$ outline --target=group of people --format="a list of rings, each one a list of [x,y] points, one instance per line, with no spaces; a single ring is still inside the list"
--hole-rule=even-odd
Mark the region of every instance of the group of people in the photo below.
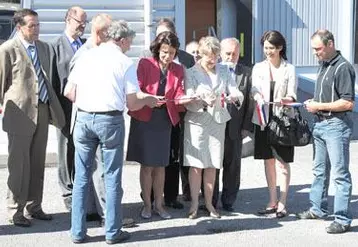
[[[236,38],[226,38],[220,42],[217,38],[208,36],[187,45],[187,52],[181,50],[173,21],[165,18],[158,22],[155,38],[137,65],[126,55],[135,37],[135,31],[124,21],[113,20],[107,13],[93,16],[90,39],[82,39],[88,17],[82,8],[73,5],[67,12],[65,18],[66,26],[63,34],[49,44],[38,40],[39,32],[38,13],[29,9],[18,10],[13,17],[18,32],[15,37],[0,46],[0,101],[3,111],[3,129],[7,132],[9,141],[7,206],[11,224],[29,228],[32,219],[51,220],[52,216],[44,212],[41,207],[44,177],[44,167],[49,123],[58,127],[58,176],[65,205],[71,213],[71,238],[74,243],[83,243],[87,238],[86,221],[98,216],[105,227],[105,239],[108,244],[119,243],[129,238],[131,234],[121,229],[126,222],[122,218],[122,172],[124,159],[140,163],[139,178],[143,203],[140,215],[143,219],[151,219],[153,213],[164,219],[172,218],[166,207],[180,209],[184,207],[178,199],[180,173],[184,201],[192,201],[187,217],[191,219],[197,218],[199,208],[205,209],[210,217],[221,218],[218,210],[220,171],[223,167],[221,202],[222,210],[233,211],[240,185],[242,141],[248,132],[254,132],[255,145],[254,158],[264,160],[269,196],[268,203],[258,214],[276,214],[277,219],[287,216],[287,200],[290,178],[290,163],[294,162],[294,147],[269,144],[267,124],[274,115],[278,115],[286,104],[297,100],[297,80],[294,66],[287,61],[285,37],[275,29],[264,33],[261,40],[265,59],[251,68],[239,64],[240,44]],[[327,30],[319,30],[311,36],[312,47],[320,63],[314,98],[304,102],[306,109],[316,116],[313,127],[314,159],[314,180],[310,194],[312,208],[296,215],[302,219],[319,219],[328,215],[327,202],[330,168],[336,188],[333,223],[326,229],[328,233],[341,233],[349,230],[352,219],[349,209],[352,185],[349,169],[349,147],[352,125],[349,112],[353,110],[355,75],[353,67],[336,49],[332,33]],[[123,114],[126,107],[131,118],[127,154],[124,158],[124,140],[125,126]],[[205,205],[199,205],[200,190],[203,194]],[[277,195],[277,183],[281,194]]]

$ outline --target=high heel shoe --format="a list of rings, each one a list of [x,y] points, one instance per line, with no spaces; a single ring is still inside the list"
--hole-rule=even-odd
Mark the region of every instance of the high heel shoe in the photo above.
[[[190,219],[196,219],[197,217],[197,210],[193,210],[195,211],[189,212],[188,217]]]
[[[257,213],[260,215],[271,214],[273,214],[277,212],[278,205],[276,204],[271,206],[270,206],[258,211]]]
[[[156,214],[162,218],[163,219],[171,219],[172,217],[170,214],[165,211],[159,212],[161,211],[155,210],[154,209],[155,214]]]
[[[288,213],[287,214],[287,210],[284,208],[283,210],[279,211],[276,212],[276,218],[282,218],[286,217]]]
[[[221,217],[219,213],[215,211],[211,211],[209,215],[211,217],[216,219],[220,219]]]

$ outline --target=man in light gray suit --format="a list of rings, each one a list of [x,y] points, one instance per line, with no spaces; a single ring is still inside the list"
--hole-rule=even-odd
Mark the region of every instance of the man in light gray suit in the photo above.
[[[29,9],[21,9],[14,14],[14,22],[18,33],[15,38],[7,41],[0,46],[0,106],[3,111],[3,129],[8,135],[9,150],[8,163],[9,176],[8,183],[7,205],[10,222],[17,226],[28,227],[32,224],[25,216],[26,211],[33,218],[41,220],[51,220],[52,216],[43,212],[41,204],[43,195],[44,170],[49,122],[62,129],[65,122],[63,111],[56,95],[50,83],[52,78],[52,71],[54,63],[54,53],[49,45],[38,40],[39,30],[38,14],[34,11]]]
[[[66,25],[64,33],[55,39],[52,43],[56,56],[57,79],[53,81],[53,86],[59,99],[64,112],[65,113],[66,123],[65,127],[61,130],[57,130],[58,146],[58,177],[65,205],[68,210],[71,211],[72,193],[74,173],[74,147],[71,133],[70,132],[70,127],[72,107],[72,103],[67,98],[63,96],[63,91],[66,85],[69,72],[69,67],[70,61],[76,52],[85,41],[79,37],[83,35],[87,21],[87,16],[84,10],[78,6],[70,7],[66,13],[65,20]]]

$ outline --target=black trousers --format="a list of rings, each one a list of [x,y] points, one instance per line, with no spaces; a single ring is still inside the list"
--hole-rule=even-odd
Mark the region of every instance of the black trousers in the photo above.
[[[177,197],[179,193],[179,173],[182,181],[182,190],[184,195],[190,196],[190,191],[188,175],[189,171],[189,167],[183,167],[183,149],[184,127],[184,122],[182,116],[180,123],[176,126],[172,128],[171,138],[170,159],[170,163],[165,169],[164,198],[165,202],[169,202],[177,200]]]
[[[224,148],[223,171],[222,183],[223,183],[221,198],[222,205],[226,205],[231,206],[235,203],[240,186],[241,170],[241,162],[242,142],[242,138],[235,139],[231,139],[228,135],[228,131],[226,130],[225,144]],[[220,171],[221,170],[217,169],[213,196],[212,203],[214,207],[216,207],[219,199],[219,185]]]

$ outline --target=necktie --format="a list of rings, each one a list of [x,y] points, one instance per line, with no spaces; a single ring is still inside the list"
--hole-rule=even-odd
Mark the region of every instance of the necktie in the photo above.
[[[32,62],[34,66],[36,73],[38,81],[38,88],[39,98],[43,103],[47,103],[48,99],[48,94],[44,78],[43,73],[42,74],[39,58],[36,49],[37,48],[33,45],[30,45],[28,48],[29,52],[31,56]]]
[[[79,49],[81,45],[80,42],[79,42],[76,40],[75,40],[72,42],[73,46],[75,52]]]

